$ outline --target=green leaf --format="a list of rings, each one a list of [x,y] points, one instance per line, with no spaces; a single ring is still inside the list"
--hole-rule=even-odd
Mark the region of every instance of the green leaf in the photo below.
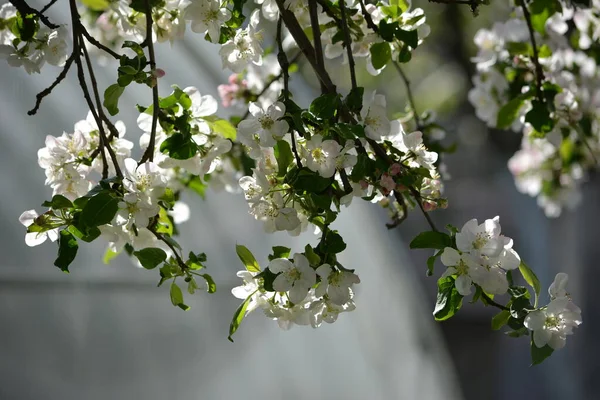
[[[274,149],[274,154],[278,164],[278,176],[282,177],[286,175],[288,167],[294,160],[294,156],[292,152],[289,144],[283,140],[279,140]]]
[[[79,223],[84,227],[89,228],[109,224],[113,219],[118,209],[119,200],[107,193],[101,193],[91,198],[88,202],[87,202],[80,215]]]
[[[116,257],[121,253],[121,251],[117,252],[112,251],[110,248],[107,248],[103,257],[103,262],[104,264],[108,264]]]
[[[343,240],[341,236],[335,231],[329,231],[326,235],[324,242],[322,242],[319,246],[322,253],[330,253],[336,254],[341,252],[345,250],[347,244]],[[322,247],[321,244],[325,246]]]
[[[170,298],[173,305],[181,308],[185,311],[186,311],[191,308],[182,302],[184,301],[183,296],[182,290],[180,288],[175,282],[173,282],[170,287]]]
[[[354,140],[358,137],[365,137],[364,127],[359,125],[343,123],[339,123],[334,126],[336,132],[344,139]]]
[[[554,350],[548,345],[543,346],[545,347],[539,348],[537,347],[532,338],[531,343],[531,350],[532,366],[537,365],[541,363],[552,354]]]
[[[132,0],[129,6],[136,11],[143,13],[145,13],[146,9],[146,3],[150,3],[148,5],[152,8],[156,7],[161,5],[161,3],[164,4],[164,0]]]
[[[380,69],[384,67],[391,59],[391,54],[392,56],[391,49],[389,43],[385,42],[374,43],[370,48],[371,60],[372,64],[375,69]]]
[[[112,116],[116,115],[119,111],[118,107],[118,103],[120,96],[124,93],[124,88],[118,84],[113,84],[106,89],[104,93],[104,99],[103,104]]]
[[[435,320],[440,321],[446,320],[450,318],[461,308],[463,296],[459,294],[455,286],[455,281],[453,277],[450,276],[443,278],[438,279],[438,290],[435,308],[433,313]]]
[[[505,129],[511,126],[514,121],[517,117],[519,113],[519,111],[523,105],[526,99],[532,96],[531,90],[530,91],[511,100],[502,107],[498,112],[497,118],[496,127],[500,129]]]
[[[308,244],[305,247],[305,255],[308,260],[310,265],[317,266],[321,265],[321,259],[319,255],[315,253],[314,249]]]
[[[335,114],[339,105],[339,95],[334,93],[335,94],[325,94],[318,97],[310,104],[309,111],[313,115],[317,118],[322,120],[326,120],[332,118]]]
[[[208,293],[215,293],[217,289],[216,284],[213,279],[209,274],[201,274],[201,275],[205,280],[207,284],[207,289]]]
[[[443,249],[446,247],[452,247],[452,240],[450,236],[442,232],[432,231],[427,231],[419,234],[411,241],[410,246],[411,249],[426,248],[439,249]]]
[[[148,247],[133,253],[138,259],[144,268],[150,270],[156,268],[160,264],[164,262],[167,258],[166,253],[162,249],[158,248]]]
[[[260,266],[253,255],[249,249],[242,245],[236,245],[236,252],[238,256],[246,268],[247,271],[252,272],[261,272]]]
[[[73,204],[70,200],[65,197],[61,195],[54,195],[51,201],[45,201],[42,205],[42,206],[54,209],[54,210],[68,208],[73,208]]]
[[[189,188],[201,196],[202,199],[206,198],[205,197],[205,193],[207,186],[198,176],[194,176],[187,184],[188,189]]]
[[[239,306],[234,315],[230,324],[228,340],[233,342],[232,336],[238,329],[240,325],[246,314],[247,309],[253,294],[249,295],[245,301]]]
[[[443,249],[434,254],[434,255],[429,257],[427,260],[427,267],[428,267],[426,275],[428,276],[432,276],[433,275],[434,267],[435,260],[443,253]]]
[[[554,125],[554,120],[550,116],[550,112],[547,105],[535,99],[532,103],[532,109],[527,113],[525,117],[525,121],[530,123],[537,132],[544,134],[549,132],[553,129]]]
[[[332,178],[326,178],[322,177],[315,172],[310,170],[307,168],[303,168],[298,170],[298,171],[294,178],[288,183],[297,191],[305,191],[311,193],[320,193],[324,191],[330,186],[332,182]]]
[[[166,210],[161,207],[159,211],[159,217],[157,221],[156,228],[156,233],[164,233],[172,237],[174,228],[172,222]]]
[[[54,263],[54,265],[61,269],[61,270],[65,272],[69,272],[68,268],[71,263],[75,258],[78,250],[78,246],[77,241],[73,235],[67,230],[62,230],[59,237],[58,244],[59,248],[58,252],[58,256]]]
[[[291,249],[287,247],[281,246],[275,246],[272,248],[273,252],[272,254],[268,256],[269,261],[272,261],[273,259],[282,258],[288,258],[291,251]]]
[[[228,121],[224,119],[218,119],[213,121],[207,120],[208,124],[212,131],[214,133],[228,139],[236,140],[236,134],[237,132],[235,127]]]
[[[397,39],[405,43],[409,46],[414,49],[416,49],[418,45],[418,34],[416,29],[408,31],[409,30],[404,30],[400,28],[399,28],[395,30],[395,35]]]
[[[351,111],[358,112],[362,109],[362,104],[364,93],[364,87],[357,87],[352,89],[346,97],[344,101],[346,105]]]
[[[510,311],[506,310],[503,310],[497,314],[493,317],[491,321],[491,325],[493,330],[498,330],[504,326],[507,323],[511,316]]]
[[[67,230],[77,238],[89,243],[93,241],[101,235],[100,229],[96,227],[91,227],[83,228],[85,231],[85,233],[76,226],[74,225],[68,225]]]
[[[176,132],[161,143],[160,150],[163,154],[166,150],[168,152],[169,156],[175,159],[183,160],[188,159],[192,157],[197,153],[198,147],[196,143],[192,140],[191,136],[186,135]]]
[[[537,307],[538,298],[541,291],[541,284],[538,278],[534,272],[522,261],[519,266],[519,270],[521,274],[527,283],[533,288],[535,293],[535,297],[534,306]]]

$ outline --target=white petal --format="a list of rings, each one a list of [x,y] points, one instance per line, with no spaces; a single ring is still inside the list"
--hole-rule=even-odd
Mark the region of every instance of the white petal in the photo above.
[[[442,263],[446,266],[454,266],[459,264],[460,262],[460,255],[457,250],[454,249],[447,246],[441,256],[441,259]]]
[[[268,267],[270,271],[276,274],[282,272],[289,270],[293,268],[293,264],[287,259],[280,258],[276,259],[275,259],[270,262]]]
[[[289,294],[289,298],[292,303],[297,304],[301,302],[305,299],[308,292],[308,291],[305,287],[297,285],[295,285],[290,289]]]
[[[466,296],[470,294],[471,292],[471,285],[472,281],[470,277],[466,275],[461,275],[456,278],[455,285],[457,290],[462,296]]]
[[[526,317],[524,321],[524,325],[530,330],[536,331],[542,329],[545,323],[546,317],[545,313],[542,311],[531,311]]]
[[[544,329],[538,329],[533,332],[533,337],[535,346],[539,348],[541,348],[545,346],[551,338],[552,334],[548,330]]]

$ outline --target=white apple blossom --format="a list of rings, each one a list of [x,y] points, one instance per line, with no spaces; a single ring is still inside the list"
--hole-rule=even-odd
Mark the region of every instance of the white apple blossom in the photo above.
[[[319,134],[315,134],[305,143],[304,152],[304,160],[308,168],[313,171],[318,173],[322,176],[327,178],[331,177],[335,174],[337,163],[337,159],[343,147],[334,140],[327,140],[323,141],[323,137]]]
[[[441,256],[441,260],[444,265],[448,267],[442,276],[445,277],[456,274],[457,276],[455,281],[456,289],[461,295],[466,296],[471,293],[471,285],[475,279],[474,278],[479,276],[482,267],[477,264],[467,253],[460,253],[456,250],[446,246]]]
[[[56,229],[52,229],[40,232],[27,232],[25,236],[25,242],[28,246],[33,247],[39,245],[43,243],[48,239],[53,242],[57,240],[59,235],[59,231],[57,227]],[[29,210],[22,213],[19,218],[19,222],[26,227],[28,227],[34,223],[35,219],[39,217],[39,216],[35,210]]]
[[[535,346],[539,348],[548,345],[555,350],[561,349],[566,344],[566,336],[573,334],[573,329],[582,323],[581,316],[581,310],[566,297],[561,297],[553,300],[544,308],[530,312],[525,319],[524,323],[527,328],[533,332],[533,339]]]
[[[279,274],[275,279],[273,283],[273,288],[278,292],[288,292],[290,301],[295,304],[302,302],[306,297],[310,288],[316,283],[316,271],[310,267],[308,260],[303,254],[297,253],[293,257],[293,263],[287,259],[280,258],[272,260],[269,265],[269,270],[275,274]]]
[[[258,29],[260,10],[254,10],[250,17],[250,21],[246,29],[236,31],[234,38],[223,44],[219,53],[223,62],[223,66],[237,73],[241,72],[251,63],[258,65],[262,65],[262,58],[263,50],[261,46],[262,36],[262,31]]]
[[[326,294],[331,302],[339,306],[342,306],[351,300],[352,286],[361,282],[359,278],[356,274],[348,271],[334,271],[329,264],[324,264],[316,269],[316,273],[321,277],[321,282],[315,291],[315,295],[318,297],[322,297]]]
[[[238,133],[240,136],[240,141],[246,145],[252,147],[252,142],[256,142],[262,147],[272,147],[290,130],[287,121],[281,119],[285,114],[285,105],[280,102],[270,105],[265,111],[256,103],[250,103],[249,112],[253,117],[240,122],[238,126]]]
[[[386,105],[386,100],[384,96],[373,92],[370,98],[366,97],[363,102],[363,107],[361,111],[361,115],[364,125],[366,136],[374,140],[379,140],[383,136],[389,135],[391,127],[390,121],[387,116]]]

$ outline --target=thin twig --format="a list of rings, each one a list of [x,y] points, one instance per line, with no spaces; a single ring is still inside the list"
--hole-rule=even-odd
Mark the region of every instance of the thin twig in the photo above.
[[[410,82],[408,78],[398,63],[399,62],[393,62],[394,67],[395,67],[404,83],[406,90],[409,103],[417,126],[417,130],[421,130],[422,126],[422,123],[420,119],[419,114],[417,110],[415,101],[413,96]]]
[[[156,61],[153,42],[152,39],[152,27],[153,23],[152,14],[152,7],[149,0],[145,0],[146,28],[146,36],[145,43],[148,47],[150,69],[151,67],[152,83],[153,109],[151,130],[149,143],[147,148],[139,162],[140,165],[146,161],[153,161],[155,149],[156,134],[160,104],[159,105],[158,80],[156,74]]]
[[[51,0],[49,3],[40,10],[40,14],[43,14],[58,1],[56,0]]]
[[[355,67],[355,63],[352,51],[351,43],[352,44],[350,35],[348,23],[346,15],[344,0],[338,2],[339,6],[341,15],[342,28],[344,36],[344,44],[346,48],[347,52],[349,66],[351,79],[351,84],[353,90],[357,88],[357,83]]]
[[[47,16],[45,16],[42,12],[37,10],[33,8],[24,0],[9,0],[22,16],[25,16],[29,14],[35,14],[40,20],[46,26],[51,29],[58,29],[59,26],[50,22]],[[48,7],[53,4],[50,4]]]
[[[283,47],[282,30],[282,18],[280,17],[277,22],[277,29],[276,40],[278,47],[278,53],[277,58],[281,69],[281,73],[283,77],[283,83],[284,85],[283,92],[284,101],[286,104],[289,99],[289,68],[290,64],[284,49]],[[292,128],[290,133],[291,137],[291,145],[293,153],[295,157],[298,168],[302,168],[302,162],[297,150],[295,134],[294,130]]]
[[[184,273],[185,272],[189,270],[189,268],[185,263],[173,245],[160,234],[156,232],[152,229],[149,230],[156,236],[156,237],[167,245],[171,250],[178,264]]]
[[[326,70],[319,65],[315,55],[315,50],[303,30],[296,18],[294,13],[284,7],[284,0],[276,0],[280,13],[280,15],[288,30],[296,42],[302,52],[311,65],[321,83],[323,83],[325,88],[328,93],[336,93],[336,88]]]
[[[100,121],[98,121],[100,136],[104,143],[104,147],[108,152],[114,166],[116,174],[119,178],[123,178],[123,176],[115,153],[112,147],[104,129],[104,122],[108,119],[104,113],[102,106],[102,102],[100,98],[98,87],[90,57],[84,44],[82,36],[79,36],[80,42],[80,46],[85,58],[86,63],[90,77],[92,88],[96,102]]]
[[[321,37],[321,32],[318,17],[318,12],[316,0],[308,0],[309,16],[310,16],[311,28],[313,36],[313,43],[315,51],[315,55],[317,63],[322,70],[326,70],[325,69],[322,44]],[[327,89],[321,80],[321,90],[324,94],[327,90]]]
[[[544,78],[543,68],[539,62],[539,55],[537,45],[535,38],[535,32],[533,28],[531,20],[531,16],[527,7],[524,0],[518,0],[528,27],[530,39],[532,45],[533,55],[532,60],[534,64],[535,68],[536,84],[536,91],[539,102],[543,102],[542,86]]]
[[[108,47],[104,45],[101,43],[90,34],[85,27],[82,26],[81,32],[85,37],[89,43],[109,54],[109,55],[118,60],[119,60],[121,56],[117,53]]]
[[[374,23],[372,18],[370,14],[366,8],[365,4],[363,0],[359,0],[362,15],[366,22],[368,27],[378,34],[378,30],[379,32],[377,25]]]
[[[36,102],[34,107],[26,113],[29,115],[35,115],[39,109],[42,101],[46,96],[50,95],[54,88],[64,80],[76,56],[74,50],[66,61],[61,72],[56,78],[51,85],[36,95]]]
[[[481,291],[481,295],[485,300],[488,304],[505,311],[507,311],[510,309],[500,304],[491,299],[482,289]]]
[[[100,142],[99,146],[106,146],[115,166],[115,171],[118,177],[122,178],[123,176],[114,153],[107,140],[102,119],[99,115],[103,114],[97,87],[93,73],[93,69],[89,61],[89,57],[83,43],[80,27],[81,25],[80,18],[75,0],[69,0],[71,13],[71,18],[73,34],[73,53],[76,55],[74,60],[76,64],[78,73],[77,73],[83,95],[98,126],[100,134]],[[81,52],[82,50],[88,64],[88,68],[92,82],[92,87],[94,91],[98,105],[98,113],[91,98],[89,90],[87,86],[83,64],[81,60]]]
[[[266,93],[273,84],[283,78],[284,74],[283,69],[277,76],[275,76],[268,81],[260,92],[256,95],[256,99],[258,99]],[[299,52],[294,55],[288,62],[288,66],[294,63],[299,59],[302,54],[303,53]],[[240,119],[242,120],[246,119],[250,114],[249,108]]]

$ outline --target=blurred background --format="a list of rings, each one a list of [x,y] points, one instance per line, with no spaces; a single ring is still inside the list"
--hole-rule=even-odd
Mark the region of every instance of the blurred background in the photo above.
[[[411,80],[418,110],[435,109],[449,132],[447,142],[458,141],[458,151],[446,158],[452,179],[445,185],[450,208],[431,214],[438,225],[450,223],[459,227],[470,218],[486,219],[500,214],[503,232],[515,240],[517,252],[533,267],[546,288],[560,270],[570,274],[569,289],[582,311],[584,322],[565,347],[539,366],[530,367],[528,339],[513,339],[490,329],[491,309],[467,304],[450,322],[434,323],[432,313],[440,267],[432,278],[425,277],[427,251],[408,251],[407,242],[428,226],[417,211],[395,231],[386,230],[387,213],[372,204],[355,202],[335,223],[348,244],[341,261],[359,270],[361,281],[356,294],[357,310],[318,330],[297,326],[287,333],[257,313],[244,320],[233,344],[227,341],[227,328],[238,303],[229,290],[240,283],[234,273],[242,267],[233,249],[236,243],[245,244],[263,262],[274,244],[299,248],[318,239],[310,234],[294,239],[283,233],[268,236],[248,212],[243,196],[209,192],[206,201],[191,195],[183,197],[193,210],[192,219],[181,227],[183,248],[208,253],[208,268],[219,286],[216,295],[200,294],[185,297],[192,309],[186,313],[171,305],[167,287],[157,288],[158,271],[139,270],[123,255],[106,265],[102,264],[103,246],[99,243],[82,245],[68,276],[52,266],[57,247],[49,243],[28,249],[18,217],[25,210],[36,208],[52,194],[44,184],[44,172],[37,165],[37,149],[44,146],[44,136],[72,132],[74,122],[85,118],[87,110],[73,72],[43,103],[37,116],[27,117],[37,93],[50,84],[59,70],[48,65],[38,77],[0,62],[0,171],[3,185],[0,278],[0,399],[228,399],[232,398],[295,399],[482,399],[497,400],[522,398],[553,400],[598,398],[600,365],[598,308],[591,297],[600,275],[596,267],[600,193],[595,176],[585,187],[583,206],[552,221],[546,218],[533,199],[517,193],[505,162],[518,148],[520,136],[512,132],[489,131],[476,117],[465,96],[470,87],[472,37],[478,28],[506,18],[509,8],[500,4],[482,8],[476,19],[466,7],[428,3],[422,0],[412,3],[425,9],[432,33],[405,69]],[[168,95],[171,84],[198,87],[201,93],[218,97],[216,87],[228,78],[214,47],[192,33],[183,41],[158,46],[158,63],[167,73],[159,82],[161,95]],[[373,88],[385,88],[389,105],[403,110],[407,95],[399,75],[389,67],[380,77],[359,76],[359,82]],[[134,105],[149,103],[150,89],[130,85],[120,101],[121,116],[128,128],[127,137],[136,143],[139,136]],[[316,80],[303,65],[291,80],[297,97],[305,104],[316,91]],[[97,68],[101,88],[116,80],[116,67]],[[338,86],[348,88],[347,68],[333,63]],[[65,5],[60,0],[50,14],[57,21],[66,23]]]

